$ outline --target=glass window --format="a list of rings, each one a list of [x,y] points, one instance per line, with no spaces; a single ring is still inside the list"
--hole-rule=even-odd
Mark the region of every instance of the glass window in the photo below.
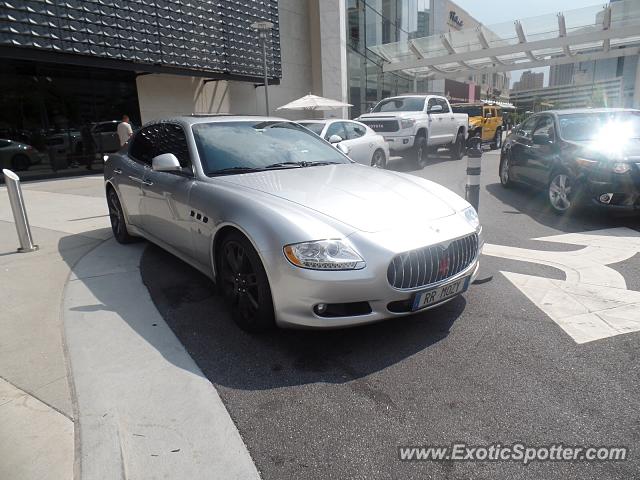
[[[206,175],[233,173],[233,169],[262,169],[278,163],[291,162],[322,162],[347,164],[349,160],[336,149],[308,130],[293,122],[273,121],[239,121],[235,122],[214,122],[197,124],[192,127],[198,151]]]
[[[482,106],[464,105],[455,105],[455,104],[451,106],[454,113],[466,113],[470,117],[475,117],[482,116]]]
[[[94,128],[94,132],[97,133],[112,133],[117,132],[117,127],[118,123],[116,122],[106,122],[102,123],[98,123]]]
[[[532,131],[535,125],[538,118],[539,117],[532,117],[528,119],[519,127],[518,134],[519,135],[527,138],[531,138]]]
[[[173,153],[178,159],[182,168],[189,168],[191,164],[186,137],[183,128],[179,125],[168,123],[164,123],[164,133],[156,138],[154,156],[166,153]]]
[[[134,136],[133,140],[130,144],[129,155],[136,160],[151,166],[151,161],[155,154],[155,142],[161,132],[161,125],[157,124],[148,126],[142,129]]]
[[[344,122],[346,133],[346,139],[350,140],[355,139],[361,137],[365,135],[366,131],[365,127],[362,126],[354,122]]]
[[[444,99],[436,99],[436,104],[441,105],[442,107],[442,113],[449,113],[450,111],[448,102]]]
[[[433,106],[437,105],[437,103],[436,98],[433,98],[433,97],[429,99],[428,102],[427,106],[428,110],[432,108]]]
[[[532,136],[539,135],[543,135],[547,137],[550,141],[554,141],[555,137],[554,123],[552,117],[548,115],[544,115],[537,124],[533,133]]]
[[[424,108],[424,97],[416,97],[409,96],[405,97],[400,97],[383,100],[377,104],[373,110],[373,112],[389,112],[412,111],[422,111]]]
[[[343,122],[333,122],[328,126],[324,139],[329,140],[331,136],[336,135],[340,136],[343,140],[347,138],[347,135],[345,131]]]
[[[321,135],[323,129],[325,125],[324,123],[310,123],[304,122],[300,124],[302,125],[318,135]]]

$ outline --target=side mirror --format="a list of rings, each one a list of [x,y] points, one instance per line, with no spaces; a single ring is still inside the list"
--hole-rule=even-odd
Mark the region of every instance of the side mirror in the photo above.
[[[428,108],[428,113],[440,113],[443,111],[443,107],[440,105],[434,105]]]
[[[152,169],[155,171],[169,172],[174,171],[183,171],[177,158],[174,154],[170,153],[166,153],[157,156],[152,159]]]
[[[336,146],[336,148],[342,152],[343,154],[348,155],[350,151],[349,147],[343,144],[339,143]]]
[[[343,138],[336,134],[332,135],[331,135],[329,139],[329,142],[333,144],[339,143],[343,141]]]
[[[548,145],[552,143],[550,136],[545,134],[535,134],[532,139],[534,145]]]

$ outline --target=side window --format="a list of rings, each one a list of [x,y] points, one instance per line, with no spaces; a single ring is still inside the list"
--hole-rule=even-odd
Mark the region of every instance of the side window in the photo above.
[[[109,123],[100,124],[96,126],[95,131],[95,132],[100,133],[112,133],[117,131],[117,123],[113,122],[109,122]]]
[[[555,130],[554,125],[553,118],[548,115],[544,115],[537,124],[531,136],[540,135],[547,137],[549,141],[555,141]]]
[[[366,132],[364,127],[354,122],[344,122],[348,141],[349,140],[355,139],[364,136]]]
[[[434,97],[430,97],[428,101],[427,110],[428,110],[432,107],[436,105],[437,105],[437,99]]]
[[[151,161],[155,154],[155,142],[159,135],[161,127],[160,125],[150,125],[140,130],[134,137],[129,148],[129,155],[134,159],[147,165],[151,165]]]
[[[325,140],[329,140],[332,135],[339,135],[343,140],[347,138],[346,133],[344,129],[343,122],[334,122],[329,125],[325,134]]]
[[[154,154],[154,156],[166,153],[173,153],[178,159],[182,168],[189,168],[191,165],[186,136],[183,129],[180,125],[169,123],[163,124],[164,130],[163,134],[159,135],[156,144],[157,145]]]
[[[531,117],[523,123],[520,127],[518,131],[518,135],[528,138],[532,138],[532,132],[536,122],[538,119],[538,117]]]
[[[449,105],[446,100],[442,99],[437,99],[437,104],[441,105],[442,107],[442,113],[449,113],[450,111]]]
[[[493,118],[497,118],[497,112],[496,108],[492,108],[491,110],[492,112],[492,116]]]

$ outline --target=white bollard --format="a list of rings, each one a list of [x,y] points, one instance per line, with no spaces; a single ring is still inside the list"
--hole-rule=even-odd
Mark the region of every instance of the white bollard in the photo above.
[[[3,169],[4,176],[10,203],[15,222],[17,232],[20,244],[17,252],[25,253],[37,250],[39,247],[33,244],[33,241],[25,207],[19,177],[12,171],[7,169]]]

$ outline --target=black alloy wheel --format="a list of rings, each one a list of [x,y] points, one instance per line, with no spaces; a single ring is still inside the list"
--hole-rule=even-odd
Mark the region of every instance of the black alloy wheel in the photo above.
[[[114,237],[119,243],[124,244],[130,243],[136,239],[128,233],[126,222],[123,210],[117,194],[113,188],[109,188],[107,195],[107,199],[110,221]]]
[[[233,319],[240,328],[249,332],[259,332],[275,327],[273,304],[269,285],[265,270],[256,251],[248,240],[239,233],[233,232],[225,237],[220,245],[218,253],[218,282],[221,293],[232,310]]]

